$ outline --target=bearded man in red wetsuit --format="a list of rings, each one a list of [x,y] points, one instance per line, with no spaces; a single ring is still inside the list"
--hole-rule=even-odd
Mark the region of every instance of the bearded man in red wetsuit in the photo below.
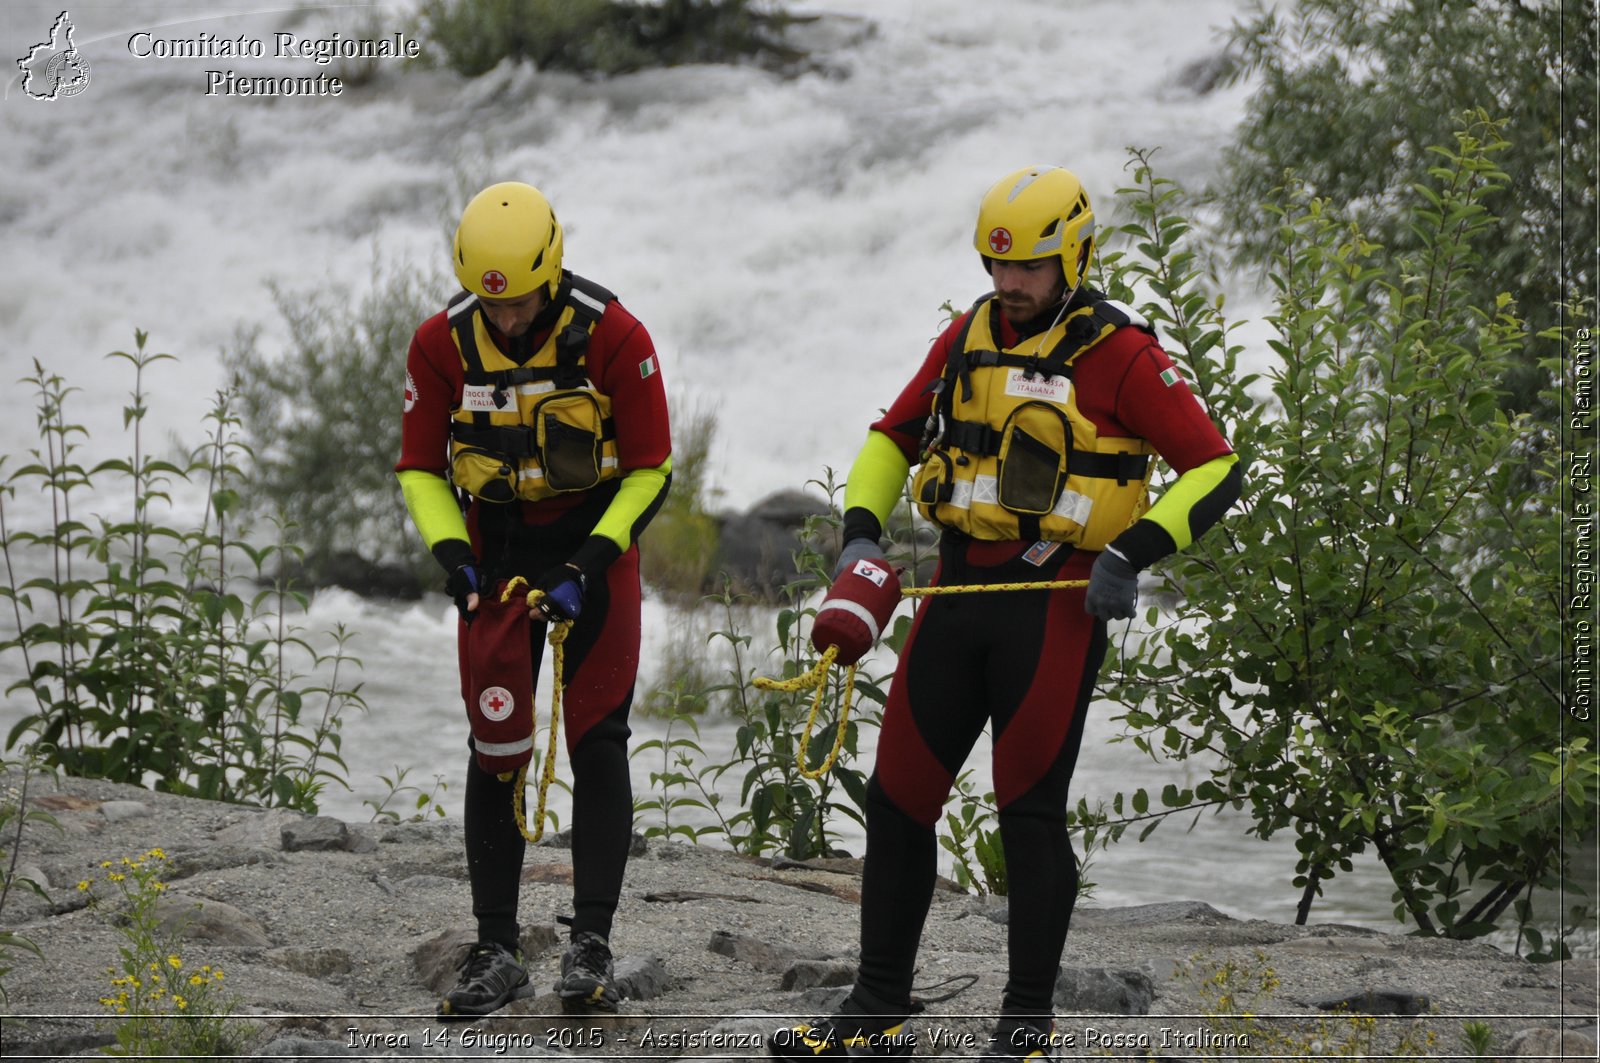
[[[1031,166],[994,184],[980,205],[974,243],[995,288],[945,330],[886,414],[873,424],[850,472],[845,495],[844,544],[836,575],[864,559],[883,558],[878,540],[913,465],[919,466],[911,493],[922,514],[942,528],[938,585],[969,585],[1086,580],[1088,587],[936,596],[920,607],[889,693],[866,806],[867,840],[861,907],[861,960],[855,985],[838,1014],[780,1030],[768,1042],[777,1058],[911,1055],[909,1024],[913,967],[936,876],[935,826],[954,780],[986,723],[992,728],[995,789],[1009,884],[1008,978],[986,1060],[1053,1058],[1053,992],[1079,878],[1065,823],[1068,793],[1094,683],[1106,650],[1106,621],[1134,615],[1139,570],[1189,544],[1237,501],[1242,480],[1237,458],[1142,319],[1085,284],[1094,249],[1094,216],[1079,178],[1061,168]],[[1178,475],[1153,507],[1147,507],[1146,483],[1156,454]]]
[[[532,672],[538,672],[547,622],[572,621],[565,647],[563,723],[573,782],[572,842],[574,916],[557,988],[568,1011],[616,1010],[610,937],[630,843],[632,804],[627,755],[628,723],[640,645],[640,583],[636,540],[666,496],[671,469],[667,406],[656,354],[647,331],[606,289],[563,269],[563,231],[547,199],[531,185],[507,181],[487,188],[468,203],[454,237],[453,265],[464,291],[418,328],[409,350],[398,476],[413,523],[443,569],[460,614],[461,663],[466,691],[468,629],[485,597],[499,582],[519,575],[542,593],[539,621],[530,626]],[[517,908],[525,841],[515,818],[512,779],[480,765],[485,743],[478,740],[468,761],[464,819],[466,853],[478,938],[440,1009],[441,1017],[482,1015],[504,1006],[529,981],[518,950]]]

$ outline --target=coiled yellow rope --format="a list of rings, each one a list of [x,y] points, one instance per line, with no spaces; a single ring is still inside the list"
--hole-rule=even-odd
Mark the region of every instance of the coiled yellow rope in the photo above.
[[[815,666],[805,673],[787,680],[780,680],[764,677],[754,677],[751,684],[759,689],[786,692],[814,689],[809,716],[801,737],[797,757],[797,768],[805,778],[819,779],[830,770],[836,759],[844,741],[853,694],[856,665],[849,665],[845,680],[845,688],[832,750],[818,769],[812,771],[806,767],[808,747],[821,706],[829,672],[839,653],[839,646],[833,645],[825,650]]]
[[[547,792],[554,779],[557,754],[564,667],[564,643],[574,622],[569,620],[551,622],[547,639],[552,651],[552,700],[548,748],[543,765],[538,789],[535,830],[530,834],[525,817],[525,791],[528,768],[526,764],[517,769],[513,789],[514,814],[519,831],[526,841],[536,843],[542,839],[545,827]],[[508,602],[518,586],[527,587],[527,581],[519,576],[509,581],[500,599],[502,603]],[[541,589],[529,589],[524,602],[530,611],[536,608],[545,596]],[[507,772],[498,777],[508,778]]]
[[[788,680],[780,680],[767,677],[754,677],[751,684],[757,689],[781,692],[795,692],[810,689],[815,691],[797,753],[797,768],[804,777],[814,779],[822,777],[831,769],[841,749],[845,736],[853,699],[856,665],[850,665],[847,672],[833,747],[823,763],[814,772],[806,767],[808,747],[820,709],[830,670],[838,655],[839,647],[831,644],[811,669]],[[902,589],[904,597],[926,597],[939,595],[999,591],[1053,590],[1088,586],[1088,580],[1058,580],[1052,581],[918,587]]]

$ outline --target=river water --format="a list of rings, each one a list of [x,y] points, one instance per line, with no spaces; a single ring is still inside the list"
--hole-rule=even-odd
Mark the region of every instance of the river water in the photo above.
[[[91,83],[73,99],[29,100],[13,76],[0,115],[0,376],[15,382],[39,356],[81,390],[73,400],[90,458],[126,451],[117,433],[129,380],[102,360],[141,328],[180,359],[153,372],[149,423],[162,439],[196,441],[211,393],[227,379],[222,352],[247,328],[271,351],[287,336],[268,289],[369,291],[380,266],[443,275],[448,231],[465,195],[494,179],[527,179],[547,191],[566,224],[568,265],[611,286],[652,331],[675,405],[717,412],[711,479],[719,504],[734,509],[848,464],[868,422],[893,397],[940,324],[940,303],[970,301],[984,286],[969,240],[973,205],[997,175],[1034,161],[1069,164],[1104,205],[1126,176],[1127,146],[1157,147],[1164,173],[1194,186],[1207,179],[1242,112],[1249,86],[1199,92],[1195,70],[1220,52],[1219,31],[1247,5],[1223,0],[799,0],[790,9],[824,17],[806,32],[825,68],[793,79],[745,68],[684,67],[598,82],[507,66],[471,83],[412,61],[388,61],[336,98],[265,99],[207,95],[207,70],[225,66],[246,77],[349,72],[272,55],[274,33],[383,35],[403,30],[410,3],[265,8],[252,0],[89,0],[72,4],[75,44],[92,65]],[[369,712],[349,717],[343,732],[353,791],[328,794],[327,812],[364,820],[397,766],[426,788],[440,775],[451,815],[457,814],[464,741],[447,602],[394,606],[335,592],[317,597],[306,626],[350,625]],[[1095,855],[1089,870],[1101,905],[1202,898],[1235,915],[1290,920],[1297,899],[1290,839],[1250,839],[1244,814],[1224,813]],[[1092,801],[1122,789],[1198,782],[1196,767],[1154,762],[1113,737],[1112,707],[1098,704],[1086,735],[1076,788]],[[1330,884],[1314,918],[1396,930],[1382,869],[1367,863]],[[714,620],[647,602],[643,691]],[[265,42],[265,58],[159,58],[128,46],[138,32],[150,39],[238,38]],[[0,13],[7,58],[46,39],[61,7],[53,0],[10,0]],[[0,448],[12,470],[38,439],[22,401],[0,423]],[[701,740],[716,761],[732,747],[732,724],[706,719]],[[1228,296],[1241,318],[1264,310],[1246,282]],[[13,520],[39,518],[42,498],[11,499]],[[770,642],[770,616],[749,618],[758,649]],[[973,757],[978,792],[988,788],[985,746]],[[637,738],[662,737],[663,723],[638,719]],[[6,728],[27,709],[13,698],[0,707]],[[1239,334],[1264,356],[1261,325]],[[0,679],[20,675],[19,662],[0,659]],[[649,765],[637,763],[635,789],[645,786]]]

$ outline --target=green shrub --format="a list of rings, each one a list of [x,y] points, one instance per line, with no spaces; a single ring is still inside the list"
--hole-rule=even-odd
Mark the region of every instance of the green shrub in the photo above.
[[[726,63],[753,58],[772,64],[794,64],[804,55],[782,41],[784,29],[800,18],[749,0],[661,0],[657,2],[625,2],[621,0],[426,0],[420,11],[422,33],[444,52],[446,65],[467,77],[480,76],[506,59],[531,62],[541,69],[612,75],[645,68],[695,63]]]
[[[1272,366],[1263,380],[1243,373],[1220,299],[1205,295],[1174,188],[1137,157],[1136,186],[1122,195],[1135,220],[1122,228],[1145,258],[1109,254],[1115,296],[1138,300],[1133,283],[1152,295],[1141,307],[1175,344],[1201,397],[1224,424],[1247,469],[1242,502],[1223,524],[1165,565],[1165,576],[1182,598],[1172,615],[1147,614],[1154,631],[1142,651],[1108,663],[1112,694],[1125,705],[1129,737],[1152,755],[1207,758],[1206,779],[1191,789],[1168,785],[1160,797],[1166,811],[1225,804],[1249,808],[1261,838],[1289,828],[1296,837],[1300,921],[1328,880],[1373,851],[1393,879],[1396,917],[1425,933],[1464,937],[1485,933],[1510,911],[1525,930],[1533,890],[1566,887],[1567,852],[1596,827],[1597,758],[1587,739],[1560,728],[1562,617],[1558,440],[1528,416],[1503,413],[1498,383],[1520,354],[1525,329],[1506,294],[1481,304],[1482,245],[1499,231],[1486,205],[1507,180],[1494,161],[1506,147],[1499,125],[1472,118],[1451,149],[1436,149],[1428,183],[1399,204],[1417,247],[1393,253],[1361,231],[1333,204],[1292,185],[1274,200]],[[1142,789],[1128,800],[1135,817],[1159,817]],[[1546,336],[1551,357],[1564,353],[1557,336]]]
[[[1269,266],[1277,252],[1277,222],[1260,209],[1289,170],[1311,195],[1341,204],[1367,237],[1396,252],[1422,252],[1421,233],[1412,227],[1411,187],[1429,181],[1433,145],[1450,142],[1457,114],[1479,106],[1504,119],[1508,148],[1499,158],[1504,177],[1481,201],[1494,220],[1478,246],[1479,268],[1455,282],[1476,306],[1489,307],[1500,292],[1510,291],[1529,320],[1523,326],[1528,337],[1555,320],[1559,305],[1595,287],[1596,228],[1571,219],[1593,219],[1598,178],[1591,105],[1597,94],[1595,12],[1592,4],[1407,0],[1379,5],[1353,0],[1303,0],[1292,5],[1261,7],[1234,27],[1235,76],[1259,79],[1220,184],[1221,205],[1251,258]],[[1516,409],[1532,409],[1545,377],[1533,359],[1513,359],[1508,368],[1509,404]]]
[[[642,536],[640,546],[640,575],[645,582],[678,604],[690,604],[712,588],[712,567],[718,555],[719,529],[716,519],[706,510],[711,493],[708,481],[711,448],[717,424],[715,411],[700,405],[687,410],[675,410],[672,417],[673,467],[671,487],[661,507]]]
[[[344,673],[356,663],[344,652],[345,632],[334,630],[327,650],[316,649],[289,617],[306,603],[291,585],[266,573],[287,550],[281,543],[257,545],[237,513],[249,451],[239,440],[231,393],[220,392],[207,419],[209,438],[179,463],[153,457],[143,449],[144,373],[172,356],[148,353],[140,331],[135,351],[110,355],[134,368],[134,386],[123,424],[131,433],[132,454],[85,469],[77,457],[88,432],[67,417],[68,384],[36,363],[26,383],[38,394],[40,447],[0,485],[0,552],[7,568],[0,599],[10,603],[18,633],[0,642],[0,653],[20,656],[22,677],[6,693],[24,692],[34,706],[7,735],[8,750],[25,739],[46,764],[80,776],[98,777],[207,799],[258,802],[314,811],[318,794],[329,781],[344,785],[338,738],[341,712],[363,704]],[[176,528],[157,519],[179,485],[198,490],[206,506],[197,526]],[[44,497],[47,515],[41,529],[14,528],[5,503],[22,491]]]
[[[424,580],[436,581],[437,569],[414,532],[392,469],[400,450],[400,422],[409,342],[418,325],[445,305],[444,284],[405,268],[388,268],[374,261],[372,287],[361,296],[343,287],[296,292],[274,288],[275,303],[290,331],[287,349],[273,354],[261,352],[257,335],[247,336],[231,357],[236,372],[239,411],[255,461],[251,489],[243,499],[248,512],[257,516],[281,513],[293,526],[301,560],[300,580],[315,587],[337,582],[362,591],[377,586],[397,594],[415,593]]]

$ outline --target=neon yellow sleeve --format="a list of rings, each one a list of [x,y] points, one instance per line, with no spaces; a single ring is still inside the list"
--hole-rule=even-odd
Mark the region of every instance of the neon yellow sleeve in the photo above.
[[[658,467],[629,470],[622,479],[615,496],[591,533],[609,539],[622,551],[626,551],[654,516],[665,496],[672,467],[670,454]]]
[[[1179,550],[1186,548],[1197,536],[1218,519],[1238,494],[1235,486],[1224,504],[1214,504],[1218,490],[1239,460],[1237,454],[1229,453],[1196,467],[1181,475],[1142,518],[1158,525],[1168,533]]]
[[[887,527],[890,515],[901,499],[910,464],[898,445],[885,433],[870,431],[850,470],[845,488],[844,505],[845,512],[854,507],[865,508],[877,518],[881,527]]]
[[[435,473],[417,469],[408,469],[397,473],[406,506],[427,548],[431,550],[437,542],[449,539],[469,540],[467,528],[453,490],[447,480]]]

